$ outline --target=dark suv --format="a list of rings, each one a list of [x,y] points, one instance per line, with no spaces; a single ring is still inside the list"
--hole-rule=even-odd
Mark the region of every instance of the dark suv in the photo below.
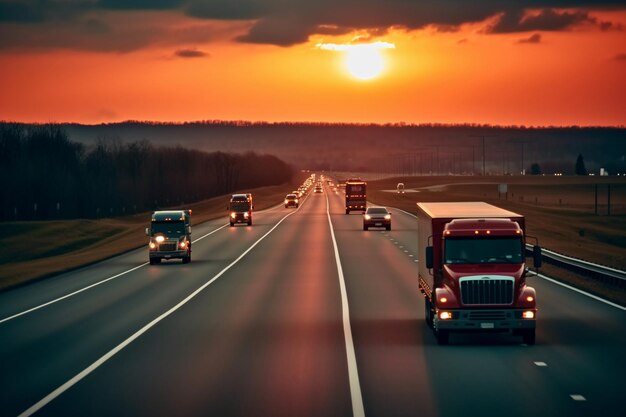
[[[388,230],[391,230],[391,215],[385,207],[368,207],[365,212],[363,216],[363,230],[368,230],[369,227],[384,227]]]

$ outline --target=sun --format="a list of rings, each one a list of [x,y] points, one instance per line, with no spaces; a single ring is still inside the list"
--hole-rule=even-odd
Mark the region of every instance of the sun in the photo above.
[[[380,50],[387,49],[395,49],[395,45],[389,42],[377,41],[377,42],[365,44],[345,44],[323,43],[319,43],[315,46],[322,50],[336,51],[345,53],[345,62],[348,72],[354,77],[361,80],[370,80],[380,75],[385,68],[385,62]]]
[[[369,80],[374,78],[381,74],[384,68],[384,61],[382,56],[378,50],[373,48],[354,48],[346,52],[345,62],[349,73],[356,78],[363,80]]]

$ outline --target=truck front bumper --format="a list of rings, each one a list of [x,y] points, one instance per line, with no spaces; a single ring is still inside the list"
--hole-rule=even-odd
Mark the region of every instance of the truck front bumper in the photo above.
[[[434,318],[434,325],[436,329],[464,332],[481,331],[503,331],[523,329],[534,329],[536,326],[536,308],[534,309],[449,309],[451,310],[440,309]],[[441,312],[449,312],[453,318],[445,319],[441,318]],[[533,311],[533,318],[524,318],[523,313]]]
[[[176,251],[149,251],[149,259],[170,259],[183,258],[189,256],[189,252],[186,250],[180,250]]]

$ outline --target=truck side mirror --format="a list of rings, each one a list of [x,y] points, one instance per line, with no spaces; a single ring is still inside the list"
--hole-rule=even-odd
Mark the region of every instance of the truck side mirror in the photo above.
[[[537,268],[541,267],[542,263],[542,251],[540,246],[536,245],[534,246],[533,247],[533,265],[536,269]]]
[[[147,228],[145,230],[146,235],[149,236],[150,236],[150,230],[151,229]]]
[[[427,269],[432,269],[433,267],[433,247],[431,246],[427,246],[425,252],[425,257],[426,265]]]

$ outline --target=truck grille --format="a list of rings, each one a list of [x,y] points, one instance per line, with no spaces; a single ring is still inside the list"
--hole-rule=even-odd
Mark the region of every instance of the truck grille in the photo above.
[[[513,300],[514,285],[514,279],[510,277],[493,278],[491,277],[466,277],[460,279],[461,291],[461,302],[466,305],[512,304]]]
[[[176,251],[177,247],[177,243],[175,242],[164,242],[159,245],[159,251]]]

